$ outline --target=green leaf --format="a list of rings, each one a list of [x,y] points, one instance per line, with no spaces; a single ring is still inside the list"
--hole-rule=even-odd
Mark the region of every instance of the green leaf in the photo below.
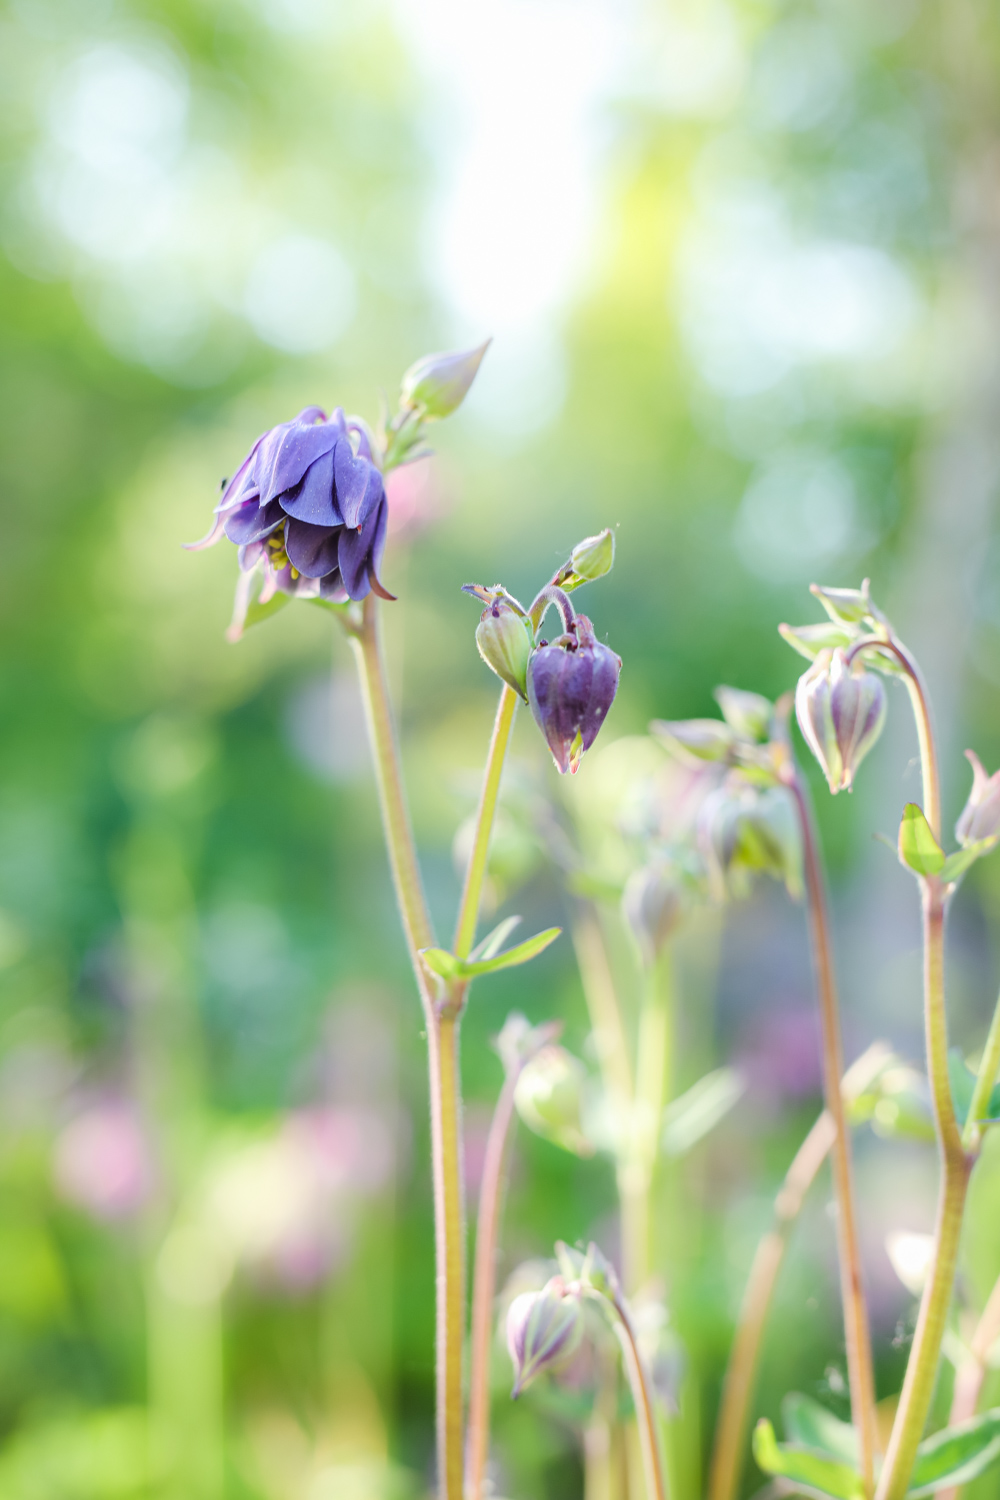
[[[979,840],[948,856],[940,871],[941,879],[946,882],[954,882],[979,858],[992,851],[998,841],[994,838]]]
[[[792,1442],[805,1448],[817,1450],[856,1467],[860,1461],[859,1445],[857,1432],[851,1424],[842,1421],[817,1402],[803,1394],[794,1392],[787,1395],[782,1404],[782,1417],[786,1435]]]
[[[473,961],[492,958],[499,950],[502,944],[522,919],[520,916],[512,916],[505,919],[494,928],[472,951],[469,959]]]
[[[943,1430],[920,1444],[906,1500],[916,1500],[933,1495],[946,1485],[960,1486],[978,1477],[1000,1460],[1000,1408],[995,1408],[955,1427]]]
[[[975,1088],[977,1074],[968,1067],[960,1049],[954,1048],[949,1051],[948,1066],[954,1108],[959,1125],[964,1127],[967,1122]],[[981,1124],[991,1121],[1000,1121],[1000,1083],[992,1089],[984,1118],[976,1122]]]
[[[486,958],[462,960],[447,950],[434,947],[420,950],[420,955],[426,967],[446,980],[467,979],[524,964],[539,954],[559,936],[562,928],[554,927],[546,930],[503,953]],[[503,941],[506,931],[497,937],[498,928],[486,941],[490,943]],[[499,926],[509,928],[517,919],[507,919],[507,923]]]
[[[262,604],[254,600],[247,609],[242,628],[244,632],[252,626],[267,619],[275,614],[291,602],[291,596],[281,592],[276,592],[268,602]]]
[[[526,963],[542,952],[560,935],[562,928],[554,927],[542,932],[503,953],[490,958],[476,961],[467,961],[459,966],[463,978],[495,972]]]
[[[898,849],[900,860],[918,875],[931,876],[940,874],[946,862],[946,857],[934,835],[921,808],[916,803],[908,803],[904,809],[898,837]]]
[[[763,1418],[757,1425],[753,1438],[753,1455],[762,1472],[787,1479],[809,1496],[831,1497],[835,1500],[863,1500],[864,1490],[860,1475],[852,1466],[832,1458],[825,1453],[806,1448],[777,1443],[772,1424]]]
[[[676,1157],[686,1153],[726,1115],[744,1093],[746,1086],[745,1081],[735,1069],[724,1067],[707,1074],[665,1109],[663,1120],[662,1146],[666,1154]]]

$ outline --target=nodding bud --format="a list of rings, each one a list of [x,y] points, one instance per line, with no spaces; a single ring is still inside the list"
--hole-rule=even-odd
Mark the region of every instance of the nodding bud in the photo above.
[[[857,665],[848,665],[844,650],[838,649],[819,654],[813,665],[799,680],[795,696],[796,715],[804,738],[824,771],[832,793],[851,788],[856,769],[881,734],[886,714],[886,694],[881,678]]]
[[[583,1328],[582,1299],[580,1290],[568,1290],[561,1276],[556,1275],[540,1291],[524,1293],[512,1300],[507,1317],[507,1343],[515,1374],[512,1396],[513,1400],[544,1370],[565,1361],[575,1351],[581,1340]]]
[[[579,1060],[559,1045],[551,1044],[541,1048],[523,1067],[515,1089],[514,1100],[520,1118],[535,1133],[577,1155],[592,1156],[594,1149],[584,1133],[581,1121],[586,1072]]]
[[[583,755],[594,742],[616,695],[621,659],[608,647],[596,640],[591,623],[585,615],[578,614],[569,631],[551,644],[543,645],[531,654],[527,672],[527,695],[534,717],[548,744],[557,768],[562,773],[576,773]]]
[[[648,965],[655,961],[666,942],[681,920],[683,901],[680,885],[672,868],[665,860],[657,860],[633,872],[626,884],[622,899],[622,911],[626,924],[634,937],[644,962]]]
[[[606,528],[599,533],[585,539],[574,547],[570,560],[571,568],[576,580],[580,582],[594,581],[610,572],[614,564],[615,546],[614,534],[610,528]]]
[[[802,852],[800,828],[791,794],[783,787],[761,787],[732,772],[727,782],[706,797],[699,813],[697,833],[713,893],[720,901],[729,896],[740,898],[749,892],[754,874],[763,873],[783,881],[792,899],[799,899],[802,893]]]
[[[527,702],[526,678],[532,643],[527,622],[510,604],[499,598],[494,600],[483,612],[476,633],[476,643],[483,661]]]
[[[429,354],[416,362],[404,374],[401,385],[401,405],[408,408],[421,407],[425,417],[435,419],[446,417],[460,407],[473,381],[492,339],[488,339],[480,345],[469,350]]]
[[[962,846],[1000,836],[1000,770],[989,776],[973,751],[967,749],[965,753],[973,769],[973,784],[968,800],[956,825],[956,838]]]

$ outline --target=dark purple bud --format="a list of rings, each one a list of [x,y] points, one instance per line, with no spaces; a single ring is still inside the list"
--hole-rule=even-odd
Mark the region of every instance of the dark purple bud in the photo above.
[[[973,784],[968,800],[956,826],[956,839],[964,846],[1000,835],[1000,770],[989,776],[973,751],[967,749],[965,753],[973,769]]]
[[[596,640],[590,620],[582,614],[576,616],[567,632],[551,644],[542,646],[531,654],[527,672],[527,693],[532,712],[550,748],[557,768],[561,773],[576,772],[583,754],[590,748],[604,722],[617,690],[621,660],[611,649]]]
[[[851,788],[856,769],[877,740],[883,728],[886,712],[886,695],[881,677],[865,670],[860,664],[849,664],[842,648],[819,654],[809,670],[799,679],[795,697],[796,715],[803,735],[825,773],[832,793]]]
[[[507,1318],[507,1343],[515,1374],[512,1397],[516,1398],[538,1374],[568,1358],[576,1350],[582,1335],[582,1299],[579,1291],[567,1289],[562,1277],[556,1275],[538,1292],[529,1292],[516,1297],[510,1306]]]

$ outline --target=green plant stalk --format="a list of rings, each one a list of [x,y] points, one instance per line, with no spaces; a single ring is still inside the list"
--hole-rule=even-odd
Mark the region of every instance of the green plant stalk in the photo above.
[[[951,1411],[948,1426],[953,1427],[972,1418],[976,1414],[992,1348],[1000,1338],[1000,1278],[994,1286],[978,1324],[969,1347],[969,1357],[957,1371]],[[937,1500],[958,1500],[961,1487],[952,1487],[939,1493]]]
[[[591,902],[581,901],[576,902],[572,937],[604,1088],[608,1096],[622,1116],[631,1109],[633,1094],[632,1070],[629,1059],[626,1032],[598,912]]]
[[[980,1063],[962,1139],[963,1148],[968,1152],[977,1153],[981,1143],[982,1129],[978,1122],[985,1118],[988,1109],[991,1093],[1000,1072],[1000,999],[998,999],[987,1040]]]
[[[616,1327],[621,1345],[634,1403],[641,1445],[647,1500],[668,1500],[668,1490],[660,1430],[650,1378],[640,1353],[628,1310],[619,1297],[614,1303],[618,1316]]]
[[[434,944],[434,935],[416,857],[386,679],[375,598],[369,594],[363,605],[360,626],[347,626],[359,672],[390,866],[407,944],[425,1016],[428,1046],[437,1279],[436,1427],[440,1500],[462,1500],[463,1432],[462,1354],[464,1310],[464,1248],[457,1017],[450,1009],[442,1014],[438,990],[420,959],[420,950]]]
[[[667,1087],[671,1024],[672,976],[668,952],[649,965],[644,975],[644,994],[638,1028],[635,1093],[625,1154],[618,1166],[618,1184],[621,1201],[623,1278],[627,1296],[632,1296],[648,1282],[651,1269],[651,1194]]]
[[[480,1500],[489,1448],[490,1408],[489,1378],[499,1219],[504,1182],[504,1159],[508,1135],[513,1117],[515,1091],[521,1068],[513,1066],[507,1073],[492,1119],[486,1145],[477,1219],[470,1344],[470,1379],[466,1463],[466,1500]]]
[[[504,763],[519,696],[509,685],[504,684],[501,692],[491,739],[479,805],[473,846],[465,877],[454,939],[453,951],[458,958],[467,958],[474,943],[484,880],[486,875],[490,842]]]
[[[725,1377],[711,1460],[707,1500],[736,1500],[747,1444],[750,1421],[750,1406],[765,1330],[774,1290],[792,1229],[800,1213],[808,1191],[834,1143],[837,1128],[825,1109],[811,1128],[792,1161],[775,1202],[773,1227],[759,1241],[744,1293]]]
[[[820,1006],[825,1105],[837,1130],[832,1151],[834,1185],[837,1204],[837,1232],[848,1373],[853,1421],[859,1433],[860,1469],[866,1495],[873,1494],[877,1431],[875,1413],[875,1390],[870,1335],[858,1238],[850,1140],[842,1091],[843,1054],[826,893],[812,811],[804,782],[791,761],[786,781],[796,801],[802,835],[808,908]]]
[[[941,1183],[932,1254],[901,1394],[877,1494],[877,1500],[904,1500],[935,1387],[941,1346],[951,1302],[972,1159],[966,1154],[954,1109],[948,1069],[948,1041],[944,986],[944,897],[940,881],[933,877],[923,880],[925,1046],[941,1169]]]

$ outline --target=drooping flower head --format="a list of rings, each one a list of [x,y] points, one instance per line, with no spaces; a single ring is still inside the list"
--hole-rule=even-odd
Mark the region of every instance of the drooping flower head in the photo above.
[[[567,1287],[562,1277],[556,1275],[539,1292],[527,1292],[515,1298],[509,1309],[506,1328],[508,1349],[514,1367],[515,1379],[512,1394],[513,1399],[541,1372],[568,1359],[579,1344],[582,1334],[582,1300],[579,1290]]]
[[[832,793],[851,788],[855,771],[881,734],[886,714],[886,696],[881,677],[864,669],[859,662],[849,663],[845,650],[821,651],[812,666],[799,680],[795,696],[796,717],[804,737],[826,775]]]
[[[956,836],[960,844],[966,846],[984,839],[996,839],[1000,832],[1000,771],[988,775],[974,751],[966,750],[965,754],[973,769],[973,784],[969,797],[956,826]]]
[[[387,508],[382,475],[373,459],[371,443],[364,425],[337,408],[328,419],[320,407],[311,407],[259,437],[222,494],[211,531],[193,550],[213,545],[224,535],[239,548],[239,565],[246,579],[257,568],[266,574],[260,602],[266,602],[278,591],[301,597],[318,597],[335,602],[363,599],[372,589],[383,598],[392,598],[377,578],[386,536]]]
[[[616,694],[622,660],[608,647],[597,641],[590,620],[578,613],[566,632],[550,644],[543,644],[531,655],[527,672],[527,693],[532,712],[548,744],[559,772],[576,773],[583,755],[593,744]]]

